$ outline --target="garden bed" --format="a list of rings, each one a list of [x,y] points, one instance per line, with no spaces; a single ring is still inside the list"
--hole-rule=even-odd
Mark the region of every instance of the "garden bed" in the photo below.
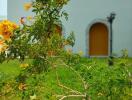
[[[126,75],[129,70],[128,74],[132,73],[132,60],[131,58],[127,59],[115,59],[115,65],[110,67],[107,64],[107,59],[98,59],[94,58],[90,59],[86,58],[81,58],[80,63],[73,65],[69,66],[64,63],[59,59],[54,63],[54,65],[49,68],[48,72],[39,74],[34,76],[34,75],[28,78],[26,82],[28,90],[27,96],[32,95],[33,95],[31,92],[35,93],[36,99],[37,100],[55,100],[61,98],[65,96],[74,96],[72,97],[68,97],[68,100],[81,100],[87,95],[89,99],[91,98],[92,100],[94,99],[98,100],[103,99],[114,99],[127,100],[131,99],[132,95],[132,91],[131,84],[127,83],[132,79],[127,79],[130,77]],[[14,78],[20,73],[21,68],[17,65],[20,63],[16,60],[6,63],[5,61],[4,63],[0,65],[0,73],[4,73],[2,74],[6,75],[0,78],[5,85],[4,88],[1,88],[1,92],[5,91],[6,95],[1,95],[0,98],[2,100],[21,100],[21,91],[17,89],[18,87],[17,85],[14,91],[12,85],[15,85],[17,81],[18,80]],[[87,89],[84,88],[84,84],[82,80],[86,82],[87,86]],[[35,89],[31,90],[33,85]],[[27,60],[25,61],[29,62],[31,61]],[[79,97],[78,96],[78,95],[83,95]]]

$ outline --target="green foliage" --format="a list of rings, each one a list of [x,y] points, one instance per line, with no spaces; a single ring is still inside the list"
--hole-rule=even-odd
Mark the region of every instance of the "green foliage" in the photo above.
[[[21,75],[25,75],[25,74],[22,74],[22,70],[23,71],[28,69],[20,69],[16,70],[17,62],[15,60],[14,62],[14,66],[11,66],[13,62],[9,62],[9,66],[4,68],[6,69],[4,70],[11,70],[9,71],[4,71],[9,74],[0,73],[2,74],[2,75],[0,83],[4,83],[4,88],[2,84],[1,92],[0,93],[5,94],[3,93],[7,93],[9,94],[5,96],[7,100],[15,100],[13,99],[19,100],[24,94],[24,100],[29,100],[31,96],[36,95],[37,99],[52,100],[58,100],[55,96],[55,95],[60,94],[64,94],[68,95],[69,91],[62,88],[58,86],[56,75],[56,71],[58,74],[58,76],[61,83],[62,84],[75,90],[77,90],[81,92],[81,93],[86,92],[88,97],[92,99],[93,100],[105,100],[109,99],[111,100],[118,99],[122,100],[127,99],[127,100],[131,99],[132,93],[131,95],[132,91],[131,85],[132,79],[131,73],[132,75],[132,62],[131,64],[132,59],[119,59],[115,58],[115,64],[112,68],[107,65],[107,59],[94,59],[96,58],[90,59],[84,58],[80,58],[79,63],[77,63],[73,64],[73,62],[65,65],[65,63],[63,59],[51,57],[51,58],[47,59],[53,62],[48,72],[38,74],[34,74],[26,73],[26,79],[24,82],[27,86],[27,88],[24,92],[18,89],[19,82],[23,82],[18,80],[18,76],[16,75],[15,81],[11,76],[14,72],[13,71],[15,69],[17,73],[21,72]],[[80,78],[71,68],[74,68],[88,84],[88,87],[86,91],[84,90],[83,85]],[[70,99],[73,100],[80,100],[83,98],[75,98],[77,97]],[[3,92],[5,89],[9,88],[10,86],[10,93],[9,91]],[[13,97],[10,99],[6,97],[11,97],[9,96]],[[5,62],[4,65],[0,67],[6,66]],[[126,64],[121,64],[122,62]],[[8,69],[11,67],[13,69]]]
[[[124,58],[128,58],[128,50],[126,49],[122,49],[121,52],[121,57]]]
[[[109,66],[113,66],[114,64],[114,56],[110,56],[108,60],[108,64]]]
[[[67,37],[67,41],[69,44],[70,45],[73,47],[75,44],[75,39],[74,32],[71,32],[69,36]]]
[[[36,14],[33,19],[32,23],[27,24],[22,22],[22,26],[15,30],[10,42],[6,43],[9,45],[8,50],[7,57],[5,52],[0,53],[0,63],[14,59],[20,59],[20,66],[18,74],[12,74],[16,76],[14,77],[1,73],[0,74],[0,96],[4,96],[8,97],[12,96],[11,99],[14,97],[22,100],[28,100],[32,98],[37,99],[44,100],[48,99],[49,100],[55,100],[57,99],[56,95],[59,94],[66,95],[66,96],[71,94],[76,95],[79,90],[79,94],[83,94],[85,97],[85,99],[100,100],[129,99],[127,100],[131,99],[132,94],[132,87],[131,89],[132,80],[131,71],[129,71],[131,64],[128,64],[126,59],[128,54],[126,50],[123,53],[123,59],[117,62],[118,63],[114,62],[114,66],[110,67],[105,63],[102,63],[96,59],[92,59],[86,60],[82,58],[79,54],[73,54],[72,50],[64,50],[65,45],[69,45],[73,47],[75,43],[75,37],[72,31],[67,38],[63,38],[61,32],[58,32],[62,29],[62,25],[60,17],[64,17],[68,20],[68,14],[64,11],[62,11],[63,6],[67,4],[69,0],[33,0],[32,3],[33,10],[32,11]],[[24,60],[28,57],[29,62]],[[61,82],[63,85],[59,86]],[[10,100],[9,97],[5,99]],[[61,29],[58,31],[57,29]]]
[[[1,63],[5,60],[15,59],[20,58],[18,59],[22,62],[26,59],[24,58],[29,58],[34,59],[33,62],[32,67],[30,68],[32,68],[40,73],[42,71],[46,71],[48,67],[48,63],[47,57],[48,57],[50,53],[48,52],[52,52],[52,55],[59,55],[62,50],[64,50],[64,46],[66,46],[62,43],[66,40],[61,36],[62,34],[57,31],[58,26],[61,30],[62,28],[62,24],[60,18],[64,16],[65,17],[67,18],[68,14],[64,11],[62,11],[63,6],[67,4],[69,0],[35,0],[33,1],[32,2],[32,6],[33,10],[32,11],[36,14],[33,18],[33,22],[32,20],[31,23],[25,23],[23,22],[21,27],[20,27],[16,30],[15,30],[13,35],[11,38],[12,41],[6,44],[10,45],[9,46],[8,51],[7,58],[5,57],[5,53],[1,53],[0,56],[0,61]],[[72,34],[68,40],[70,45],[72,45],[73,47],[75,39],[71,37],[74,35]],[[24,18],[23,16],[22,20]]]
[[[2,52],[0,55],[0,63],[4,62],[6,58],[6,56],[5,52]]]
[[[0,72],[0,93],[1,91],[1,90],[4,85],[6,81],[6,75],[4,73]]]
[[[72,52],[64,52],[63,55],[64,56],[63,60],[66,64],[71,65],[75,65],[79,63],[80,63],[80,59],[81,59],[80,55],[76,54],[72,54]]]
[[[49,68],[52,64],[53,62],[49,59],[53,56],[58,56],[63,55],[60,53],[63,53],[65,45],[70,45],[74,46],[75,39],[73,34],[72,32],[68,38],[63,38],[62,35],[62,24],[60,19],[61,17],[65,17],[67,21],[68,17],[68,14],[64,11],[62,10],[63,6],[67,4],[69,0],[33,0],[32,3],[32,10],[35,14],[35,15],[32,20],[28,22],[24,22],[25,17],[21,17],[21,23],[22,25],[14,31],[12,38],[11,36],[11,41],[7,43],[8,47],[7,54],[5,54],[5,52],[0,53],[0,63],[14,59],[18,59],[21,63],[20,65],[21,69],[19,75],[15,77],[15,88],[18,92],[18,97],[21,97],[22,100],[29,100],[31,95],[32,96],[37,92],[36,88],[38,88],[37,85],[37,81],[41,83],[39,80],[41,77],[40,75],[38,80],[36,77],[41,74],[45,72],[45,73],[48,72]],[[32,59],[31,63],[25,63],[26,58]],[[63,42],[68,41],[68,43],[66,44]]]
[[[75,69],[79,71],[80,75],[88,82],[89,86],[88,90],[87,91],[88,94],[92,100],[105,100],[107,99],[114,100],[118,98],[118,99],[123,100],[126,98],[127,98],[127,100],[131,99],[131,92],[130,92],[132,88],[131,87],[131,78],[129,68],[127,65],[128,62],[125,62],[125,65],[117,65],[124,61],[124,59],[117,61],[115,65],[113,67],[109,67],[108,65],[99,64],[95,62],[97,61],[95,60],[87,65],[89,66],[85,66],[77,67],[76,65]]]

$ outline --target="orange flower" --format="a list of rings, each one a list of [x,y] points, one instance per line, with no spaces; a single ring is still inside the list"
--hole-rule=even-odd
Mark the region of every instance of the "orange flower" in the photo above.
[[[32,7],[32,3],[25,3],[24,5],[24,9],[27,11]]]
[[[20,27],[14,23],[12,25],[13,29],[16,29]]]
[[[10,38],[12,34],[9,32],[5,32],[1,35],[3,35],[4,40],[6,40],[10,41]]]
[[[52,51],[48,51],[48,56],[52,56],[55,55],[55,52],[51,50]]]
[[[8,48],[8,44],[7,46],[6,43],[5,44],[3,40],[0,40],[0,53],[4,51]]]
[[[20,89],[21,91],[26,89],[27,87],[27,85],[23,83],[20,83],[18,87],[19,91]]]
[[[0,40],[0,45],[3,45],[4,43],[4,41],[2,40]]]
[[[4,21],[0,22],[0,36],[1,34],[5,41],[6,40],[10,40],[10,38],[13,34],[13,31],[17,28],[19,27],[15,24],[7,20],[2,20]]]

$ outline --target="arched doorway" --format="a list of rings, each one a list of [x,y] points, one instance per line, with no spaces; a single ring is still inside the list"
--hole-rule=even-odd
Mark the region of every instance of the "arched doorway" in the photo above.
[[[89,56],[108,56],[108,50],[109,46],[108,45],[108,39],[109,41],[108,36],[108,29],[106,25],[102,23],[97,23],[93,24],[90,28],[89,35]]]

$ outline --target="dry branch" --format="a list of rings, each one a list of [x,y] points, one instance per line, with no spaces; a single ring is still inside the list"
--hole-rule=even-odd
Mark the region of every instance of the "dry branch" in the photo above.
[[[56,73],[57,81],[59,86],[66,89],[71,91],[72,92],[77,94],[81,94],[81,92],[74,90],[68,87],[61,84],[59,80],[57,72]]]
[[[56,70],[56,74],[58,85],[63,88],[67,90],[71,90],[69,91],[75,94],[67,95],[56,95],[57,98],[61,98],[58,100],[63,100],[67,98],[74,97],[78,97],[87,98],[87,97],[86,93],[82,94],[82,93],[76,90],[74,90],[68,87],[63,85],[63,84],[60,83],[57,71]],[[66,65],[62,60],[61,65],[66,66],[66,67],[71,69],[81,80],[83,84],[85,92],[88,88],[88,85],[86,81],[85,82],[84,78],[82,78],[80,74],[75,70],[71,67],[70,67],[67,65]]]

